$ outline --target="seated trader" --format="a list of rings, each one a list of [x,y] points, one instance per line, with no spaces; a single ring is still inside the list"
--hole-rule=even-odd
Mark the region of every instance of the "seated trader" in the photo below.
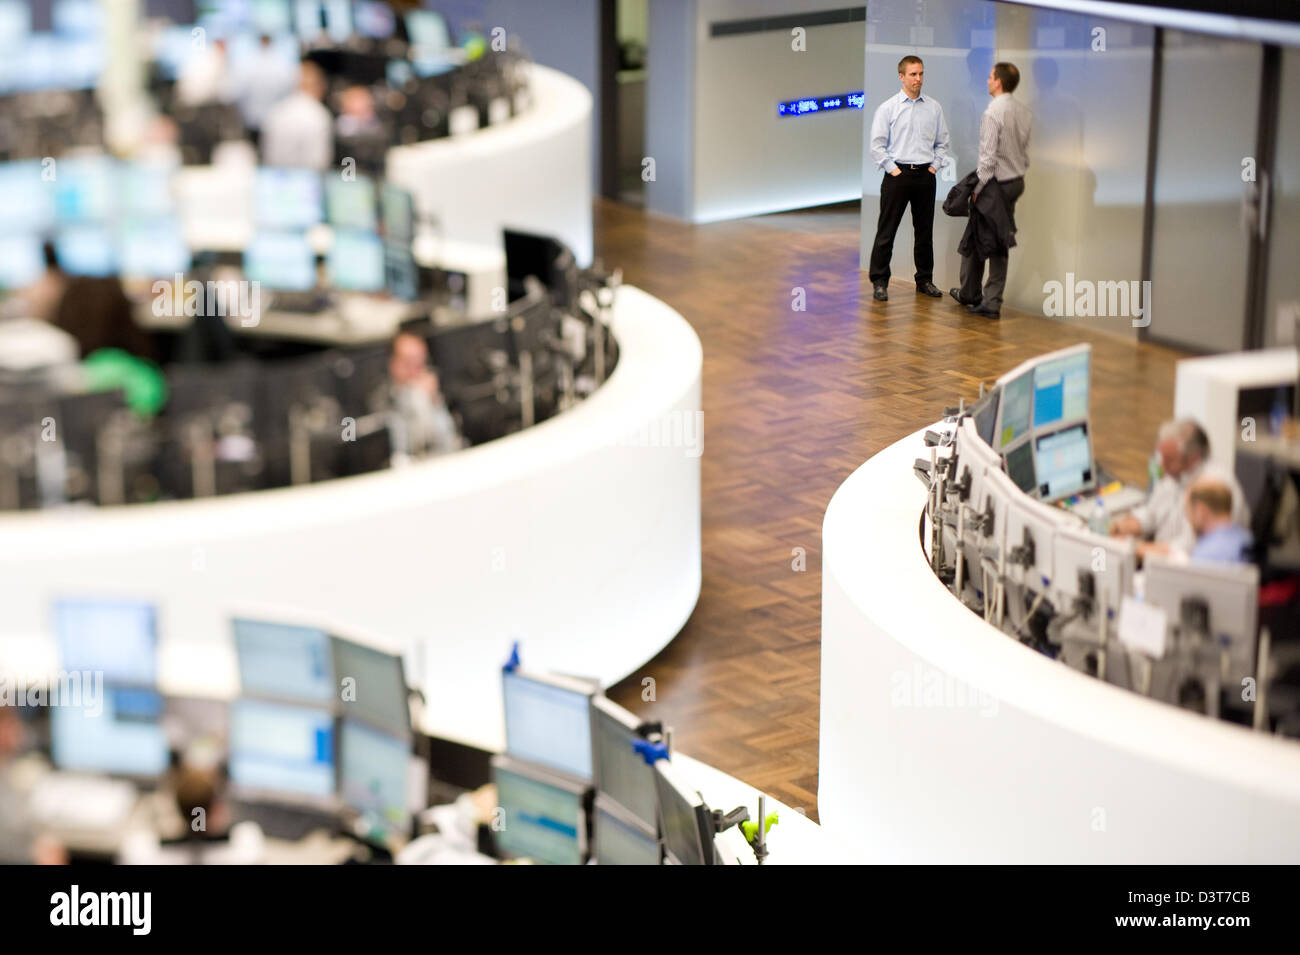
[[[440,393],[437,377],[428,366],[428,348],[424,340],[415,334],[403,331],[394,338],[388,366],[389,374],[389,430],[394,458],[400,461],[410,457],[440,454],[460,449],[464,443]]]
[[[333,122],[329,112],[322,102],[326,89],[325,75],[315,63],[305,60],[301,63],[297,90],[271,108],[262,123],[261,142],[263,163],[269,166],[301,167],[325,171],[333,162]]]
[[[1195,421],[1184,419],[1166,422],[1158,432],[1156,450],[1164,474],[1151,487],[1147,502],[1115,521],[1111,529],[1112,535],[1141,537],[1146,543],[1140,543],[1137,550],[1141,556],[1147,553],[1190,552],[1196,541],[1196,535],[1188,520],[1185,505],[1186,491],[1201,477],[1213,477],[1230,488],[1232,496],[1232,515],[1235,522],[1245,527],[1250,523],[1244,495],[1233,476],[1209,461],[1209,438]]]
[[[374,99],[369,89],[363,86],[355,85],[344,90],[339,100],[340,114],[336,122],[335,162],[340,165],[349,157],[355,161],[359,172],[376,176],[382,175],[390,140],[390,134],[376,112]]]
[[[1188,520],[1198,538],[1189,555],[1191,563],[1250,563],[1252,540],[1251,532],[1235,523],[1232,516],[1232,492],[1228,485],[1212,477],[1205,477],[1197,480],[1188,491],[1186,508]]]
[[[0,865],[35,864],[67,864],[66,850],[57,842],[39,832],[28,811],[28,795],[16,786],[11,776],[11,763],[23,747],[24,729],[16,706],[0,704]]]
[[[231,810],[226,794],[225,775],[220,767],[213,765],[196,765],[183,760],[171,773],[169,781],[176,808],[184,824],[183,834],[179,839],[163,841],[151,828],[131,832],[124,838],[118,860],[120,864],[135,865],[191,864],[260,864],[265,862],[265,836],[255,822],[242,822],[232,826],[230,820]]]

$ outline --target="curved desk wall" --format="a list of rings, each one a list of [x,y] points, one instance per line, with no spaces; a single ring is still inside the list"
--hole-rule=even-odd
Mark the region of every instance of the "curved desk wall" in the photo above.
[[[824,522],[819,811],[826,833],[861,846],[868,859],[891,862],[1276,863],[1300,860],[1300,745],[1180,710],[1087,677],[1020,645],[966,609],[934,574],[922,549],[920,527],[927,493],[911,468],[916,458],[929,458],[921,430],[885,449],[854,472],[831,499]]]
[[[163,691],[233,697],[237,681],[228,622],[231,612],[252,605],[280,607],[335,621],[352,633],[381,633],[402,643],[411,679],[426,695],[424,732],[496,751],[504,747],[499,670],[516,638],[529,667],[591,676],[611,685],[652,657],[678,633],[692,611],[700,591],[700,342],[688,323],[672,309],[636,288],[623,286],[615,300],[612,331],[620,346],[620,361],[606,383],[576,407],[520,433],[409,467],[311,485],[209,499],[91,510],[0,515],[0,602],[0,659],[19,672],[49,670],[49,607],[57,595],[121,595],[158,603]]]
[[[386,170],[387,181],[413,192],[418,214],[433,220],[440,236],[467,244],[501,248],[503,227],[555,237],[570,247],[580,267],[591,265],[592,237],[590,154],[592,96],[581,83],[558,71],[532,64],[527,78],[531,103],[521,115],[473,133],[390,148]]]

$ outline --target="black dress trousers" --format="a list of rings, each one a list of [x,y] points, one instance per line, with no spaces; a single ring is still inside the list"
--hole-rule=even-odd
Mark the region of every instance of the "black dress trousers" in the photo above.
[[[880,208],[876,235],[869,264],[869,275],[873,284],[886,283],[890,280],[890,263],[895,235],[906,208],[910,203],[914,238],[915,279],[918,284],[932,282],[934,261],[932,235],[937,176],[924,167],[910,169],[900,166],[900,175],[893,176],[886,173],[881,185]]]

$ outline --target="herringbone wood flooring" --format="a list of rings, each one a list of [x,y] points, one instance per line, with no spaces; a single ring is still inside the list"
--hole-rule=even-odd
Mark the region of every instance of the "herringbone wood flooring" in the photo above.
[[[916,296],[911,280],[894,280],[889,304],[872,302],[870,281],[858,268],[859,219],[856,205],[693,226],[601,200],[595,207],[596,255],[632,283],[671,304],[693,325],[703,342],[703,585],[696,611],[679,636],[656,658],[609,692],[621,705],[674,727],[674,746],[816,816],[820,656],[820,528],[826,505],[838,485],[870,455],[941,416],[944,406],[977,396],[981,380],[988,382],[1027,358],[1083,340],[1093,343],[1093,412],[1096,453],[1107,467],[1129,481],[1145,484],[1146,463],[1158,424],[1172,412],[1176,352],[1005,310],[999,323],[967,315],[950,300]],[[655,679],[655,701],[642,700],[642,678]],[[806,311],[792,310],[796,287],[805,290]],[[806,553],[806,570],[794,570],[795,547]]]

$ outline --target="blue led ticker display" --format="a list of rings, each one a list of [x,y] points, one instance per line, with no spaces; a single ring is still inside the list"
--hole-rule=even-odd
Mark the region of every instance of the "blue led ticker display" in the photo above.
[[[842,109],[863,109],[865,98],[863,91],[858,91],[821,97],[802,98],[778,103],[777,110],[779,116],[799,116]]]

